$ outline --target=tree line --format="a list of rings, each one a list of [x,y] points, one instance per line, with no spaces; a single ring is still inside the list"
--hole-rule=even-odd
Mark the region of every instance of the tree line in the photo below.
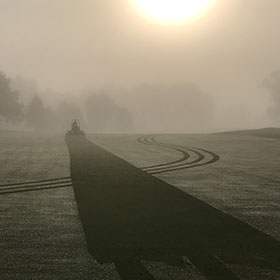
[[[141,85],[128,90],[123,88],[121,92],[112,94],[112,90],[102,91],[90,89],[76,97],[66,94],[47,92],[42,92],[33,81],[12,79],[0,71],[0,130],[7,124],[14,128],[18,126],[38,131],[65,131],[69,129],[72,119],[79,119],[84,130],[99,133],[150,132],[158,131],[162,132],[191,131],[195,128],[209,128],[217,120],[215,102],[210,96],[201,91],[194,85],[187,84],[177,85]],[[262,83],[262,87],[267,90],[270,101],[269,105],[264,105],[271,122],[277,126],[280,120],[280,71],[271,73]]]
[[[93,90],[87,93],[87,95],[82,101],[76,102],[70,98],[66,98],[62,100],[57,101],[55,105],[46,104],[42,97],[44,93],[34,89],[30,100],[24,102],[24,98],[25,90],[15,89],[13,86],[12,80],[3,73],[0,72],[0,124],[4,122],[14,125],[21,124],[28,128],[37,131],[64,131],[69,129],[71,119],[80,119],[81,122],[88,130],[99,133],[106,132],[127,132],[131,130],[133,121],[131,113],[125,108],[121,107],[110,95],[103,93],[99,93]]]

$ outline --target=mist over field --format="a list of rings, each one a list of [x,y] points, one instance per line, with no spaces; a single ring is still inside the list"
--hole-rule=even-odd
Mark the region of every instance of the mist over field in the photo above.
[[[280,92],[279,61],[275,58],[279,56],[280,42],[277,31],[280,21],[278,14],[280,4],[278,0],[265,1],[257,0],[214,1],[206,14],[192,21],[182,24],[168,25],[155,22],[141,13],[130,0],[115,1],[111,0],[56,1],[52,0],[0,0],[0,32],[1,36],[0,55],[0,104],[1,128],[66,131],[72,118],[80,118],[83,127],[88,131],[97,132],[123,132],[127,133],[142,132],[205,132],[278,126],[280,118],[279,108]]]
[[[0,0],[0,253],[0,280],[27,280],[31,279],[54,280],[86,279],[105,280],[280,280],[280,73],[279,0]]]

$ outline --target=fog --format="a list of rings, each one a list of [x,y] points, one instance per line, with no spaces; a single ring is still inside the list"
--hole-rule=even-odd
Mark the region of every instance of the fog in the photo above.
[[[1,73],[0,86],[0,128],[9,128],[64,131],[72,118],[79,118],[86,131],[99,132],[123,132],[127,133],[160,132],[206,132],[274,126],[279,126],[280,118],[280,62],[279,58],[280,40],[278,33],[280,0],[213,0],[209,8],[202,14],[194,19],[176,24],[169,24],[157,21],[144,15],[132,0],[0,0],[0,69]]]

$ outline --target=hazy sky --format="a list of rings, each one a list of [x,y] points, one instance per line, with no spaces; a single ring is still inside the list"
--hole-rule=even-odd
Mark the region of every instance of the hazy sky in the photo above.
[[[234,112],[238,106],[241,112],[248,110],[248,106],[252,101],[253,118],[264,109],[263,105],[268,99],[259,86],[270,73],[280,68],[280,42],[279,33],[280,19],[279,15],[280,7],[280,0],[213,0],[213,4],[202,16],[179,25],[161,24],[145,16],[133,4],[133,0],[0,0],[0,69],[11,76],[21,75],[36,80],[41,88],[52,88],[63,91],[77,91],[90,85],[101,86],[99,85],[127,86],[144,83],[166,84],[173,83],[192,83],[197,85],[205,92],[220,102],[219,106]]]

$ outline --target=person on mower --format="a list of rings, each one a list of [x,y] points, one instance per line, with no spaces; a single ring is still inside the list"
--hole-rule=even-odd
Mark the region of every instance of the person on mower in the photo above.
[[[77,132],[79,130],[78,121],[76,120],[74,120],[72,124],[72,131]]]

